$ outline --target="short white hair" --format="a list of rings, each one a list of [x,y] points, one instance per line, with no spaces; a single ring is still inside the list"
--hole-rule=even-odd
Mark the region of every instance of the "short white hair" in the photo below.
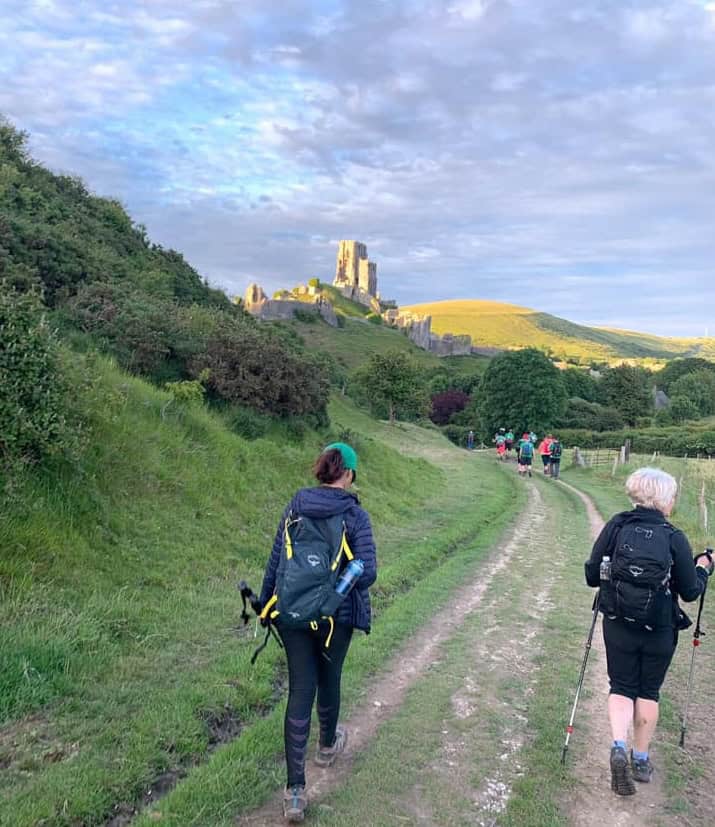
[[[626,493],[633,504],[656,509],[662,512],[667,512],[673,505],[676,498],[678,486],[674,477],[661,469],[646,467],[637,470],[630,475],[626,482]]]

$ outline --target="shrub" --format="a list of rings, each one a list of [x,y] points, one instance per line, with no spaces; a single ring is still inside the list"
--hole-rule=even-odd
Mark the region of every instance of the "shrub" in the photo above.
[[[372,324],[379,326],[383,324],[383,320],[381,315],[374,313],[369,313],[367,316],[367,321]]]
[[[62,371],[57,339],[49,327],[38,293],[18,293],[3,280],[0,284],[0,454],[6,463],[16,460],[35,461],[47,455],[62,453],[74,444],[75,429],[68,423],[69,388]]]
[[[321,366],[307,354],[294,353],[288,350],[278,337],[260,330],[253,324],[246,323],[223,326],[209,339],[205,352],[198,354],[189,364],[190,375],[197,379],[208,368],[207,390],[213,399],[251,407],[261,412],[287,417],[314,414],[321,416],[325,413],[329,391],[329,380]]]
[[[665,455],[681,457],[685,455],[693,456],[697,454],[715,454],[715,431],[690,429],[679,427],[668,428],[628,429],[617,431],[599,432],[575,429],[561,429],[558,436],[566,447],[578,447],[586,449],[601,448],[618,448],[624,444],[630,438],[632,450],[637,453],[648,454],[655,451]]]
[[[320,288],[320,282],[319,278],[311,278],[308,282],[308,286],[316,288]]]
[[[582,399],[570,399],[563,415],[558,419],[558,427],[569,428],[578,428],[598,431],[615,430],[625,427],[625,420],[619,411],[593,402],[589,402]]]
[[[463,410],[470,400],[469,396],[461,390],[450,389],[440,393],[434,394],[431,399],[431,405],[430,418],[432,422],[438,425],[447,425],[450,421],[453,415]]]

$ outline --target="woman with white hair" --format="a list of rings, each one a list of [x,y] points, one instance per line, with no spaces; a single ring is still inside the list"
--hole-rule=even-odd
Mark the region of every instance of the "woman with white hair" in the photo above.
[[[595,543],[590,558],[585,564],[586,580],[590,587],[600,587],[599,607],[603,615],[603,629],[610,686],[608,710],[613,740],[610,759],[612,789],[619,795],[630,795],[636,792],[634,781],[649,782],[653,772],[648,751],[658,719],[659,692],[677,645],[678,632],[691,624],[680,608],[678,598],[691,602],[700,596],[713,569],[711,557],[705,553],[695,559],[686,535],[668,522],[676,500],[677,484],[673,477],[660,469],[642,468],[629,475],[626,490],[634,510],[616,514],[605,526]],[[628,730],[633,725],[633,743],[629,761],[626,749]]]

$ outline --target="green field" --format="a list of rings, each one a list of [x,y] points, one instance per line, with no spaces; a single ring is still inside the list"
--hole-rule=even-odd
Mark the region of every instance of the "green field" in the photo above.
[[[715,359],[715,339],[685,339],[665,338],[628,331],[610,330],[579,325],[551,315],[515,305],[483,300],[453,300],[413,305],[403,309],[432,316],[432,328],[437,333],[469,334],[476,346],[510,349],[533,347],[548,351],[554,358],[571,361],[592,362],[613,362],[627,359],[660,362],[680,356],[701,356]]]

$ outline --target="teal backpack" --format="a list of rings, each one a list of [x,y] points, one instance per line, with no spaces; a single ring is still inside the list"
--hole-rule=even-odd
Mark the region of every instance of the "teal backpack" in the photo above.
[[[520,456],[524,458],[532,458],[534,449],[531,441],[523,441],[520,447]]]

